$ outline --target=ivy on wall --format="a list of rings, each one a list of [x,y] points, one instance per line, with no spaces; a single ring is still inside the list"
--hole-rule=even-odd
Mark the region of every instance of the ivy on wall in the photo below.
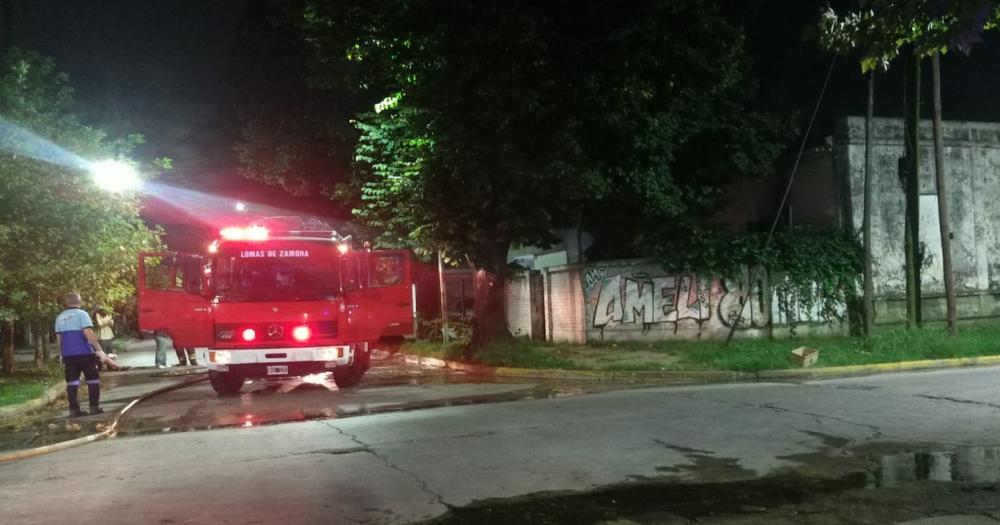
[[[777,305],[784,313],[791,314],[793,309],[817,312],[822,320],[831,321],[837,319],[844,305],[856,305],[862,277],[863,254],[859,240],[855,234],[841,230],[818,230],[800,227],[786,229],[775,233],[769,246],[766,232],[731,232],[707,228],[693,228],[688,235],[655,246],[654,257],[668,271],[706,273],[728,277],[745,276],[748,268],[765,269],[772,290],[785,299]]]

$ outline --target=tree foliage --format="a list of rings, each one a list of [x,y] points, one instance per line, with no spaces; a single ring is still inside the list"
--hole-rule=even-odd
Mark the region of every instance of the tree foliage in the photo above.
[[[133,295],[137,251],[159,247],[158,233],[147,228],[139,217],[139,203],[135,197],[112,196],[97,189],[81,170],[17,154],[11,151],[28,151],[47,140],[84,158],[95,159],[126,154],[141,137],[134,136],[118,141],[109,141],[103,132],[83,124],[70,112],[74,97],[66,76],[58,71],[52,60],[32,52],[13,49],[4,57],[0,78],[0,115],[5,121],[0,154],[0,258],[0,321],[49,322],[61,306],[64,293],[75,290],[81,292],[90,304],[120,305]],[[34,136],[12,131],[15,127],[33,132]]]
[[[991,0],[858,0],[854,2],[856,10],[845,9],[839,13],[832,8],[827,8],[820,17],[820,45],[827,49],[844,53],[860,50],[862,54],[860,63],[863,73],[879,68],[885,71],[904,47],[912,47],[917,54],[926,55],[956,49],[966,53],[981,40],[982,32],[1000,27],[1000,7]]]
[[[819,312],[819,319],[831,320],[839,316],[843,305],[856,303],[862,269],[863,255],[859,241],[854,233],[839,229],[823,231],[799,227],[776,231],[769,244],[766,232],[729,232],[703,227],[696,227],[687,235],[678,237],[679,241],[668,251],[658,250],[655,255],[667,270],[682,273],[705,273],[737,278],[746,274],[749,268],[763,269],[770,278],[770,285],[778,297],[794,298],[794,302],[777,305],[789,319],[796,319],[795,310]]]
[[[347,88],[349,75],[342,70],[324,72],[334,77],[318,89],[311,73],[312,47],[301,35],[303,0],[271,1],[257,0],[249,3],[240,21],[237,42],[229,67],[229,81],[241,127],[241,136],[235,147],[242,175],[250,179],[281,187],[293,195],[332,194],[337,183],[348,179],[357,133],[349,120],[363,107],[357,90]]]
[[[546,246],[556,240],[553,232],[566,226],[584,226],[614,246],[634,243],[649,224],[690,214],[699,206],[718,201],[722,187],[736,177],[764,174],[785,143],[790,122],[748,110],[752,90],[739,15],[715,0],[643,1],[624,4],[533,0],[514,2],[395,0],[359,4],[345,0],[290,0],[281,4],[292,12],[300,8],[301,21],[290,24],[312,48],[307,89],[292,91],[316,99],[341,95],[358,104],[351,174],[345,181],[335,171],[307,179],[337,186],[336,196],[353,207],[356,218],[378,235],[381,244],[406,245],[427,251],[441,250],[493,276],[483,285],[501,290],[508,249],[513,244]],[[274,172],[277,181],[297,188],[302,175],[287,162]],[[255,139],[257,125],[244,123],[245,137],[258,153],[268,153],[268,141]],[[345,145],[319,133],[308,143],[341,153]],[[490,325],[503,332],[502,311]],[[343,114],[319,112],[316,118],[337,119]],[[486,313],[477,305],[477,332]],[[282,119],[272,119],[272,129],[282,129]],[[650,247],[661,239],[645,236]]]
[[[611,222],[617,231],[604,236],[636,237],[644,224],[682,215],[695,205],[716,202],[721,188],[736,176],[765,174],[787,138],[788,122],[747,110],[752,91],[740,25],[713,1],[643,2],[619,6],[559,2],[481,3],[400,0],[365,9],[336,2],[312,2],[306,12],[307,26],[323,64],[337,64],[344,58],[361,65],[361,83],[386,97],[378,110],[361,116],[355,187],[357,216],[382,228],[385,237],[449,251],[500,270],[510,243],[546,245],[555,229],[584,223],[594,231]]]

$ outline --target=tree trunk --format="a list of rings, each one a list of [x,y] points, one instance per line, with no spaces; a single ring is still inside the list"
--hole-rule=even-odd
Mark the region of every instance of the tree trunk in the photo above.
[[[4,374],[12,375],[15,369],[14,362],[14,321],[12,319],[3,321],[0,325],[0,348],[2,348],[2,370]]]
[[[947,310],[947,323],[949,335],[954,336],[958,334],[957,321],[957,310],[955,292],[954,275],[952,265],[951,234],[947,203],[946,182],[944,172],[944,159],[942,129],[942,120],[940,90],[940,62],[939,53],[935,52],[932,57],[933,123],[934,148],[936,183],[944,281]]]
[[[41,343],[42,347],[42,357],[44,362],[48,363],[50,359],[49,346],[49,342],[51,335],[50,331],[48,329],[40,330]]]
[[[873,292],[871,223],[872,219],[872,206],[871,202],[873,161],[874,99],[875,70],[872,70],[869,77],[865,133],[865,157],[863,207],[863,245],[864,255],[862,313],[862,323],[864,336],[868,337],[871,333],[874,315]]]
[[[472,335],[467,355],[491,343],[506,340],[511,338],[506,321],[506,299],[505,294],[506,272],[506,244],[502,249],[497,248],[484,264],[476,268],[474,276],[474,291],[475,313]]]
[[[44,366],[45,361],[43,351],[44,331],[40,323],[35,325],[32,331],[34,342],[34,363],[36,368],[40,368]]]
[[[906,272],[907,317],[907,329],[920,328],[922,323],[921,306],[921,263],[919,233],[919,129],[920,107],[920,57],[911,51],[907,56],[907,64],[904,94],[905,142],[906,175],[904,188],[905,196],[905,239],[904,243]]]

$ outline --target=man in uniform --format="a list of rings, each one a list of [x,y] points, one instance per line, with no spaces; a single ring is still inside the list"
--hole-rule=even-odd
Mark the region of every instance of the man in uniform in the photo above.
[[[86,381],[91,414],[99,414],[104,411],[99,407],[100,387],[98,368],[98,360],[105,363],[111,368],[118,368],[118,364],[107,356],[100,346],[89,315],[81,307],[82,301],[79,293],[68,293],[65,300],[66,309],[57,316],[55,326],[65,371],[70,417],[77,417],[89,414],[79,408],[78,394],[80,383],[79,376],[83,374]]]

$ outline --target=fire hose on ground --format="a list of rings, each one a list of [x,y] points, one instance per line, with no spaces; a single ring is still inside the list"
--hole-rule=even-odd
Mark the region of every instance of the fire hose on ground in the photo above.
[[[146,393],[132,400],[121,409],[106,428],[99,432],[78,438],[33,448],[0,454],[0,463],[15,461],[68,449],[85,444],[116,436],[118,425],[128,412],[139,403],[147,399],[176,390],[207,380],[207,375],[199,374],[199,377],[193,378]]]

